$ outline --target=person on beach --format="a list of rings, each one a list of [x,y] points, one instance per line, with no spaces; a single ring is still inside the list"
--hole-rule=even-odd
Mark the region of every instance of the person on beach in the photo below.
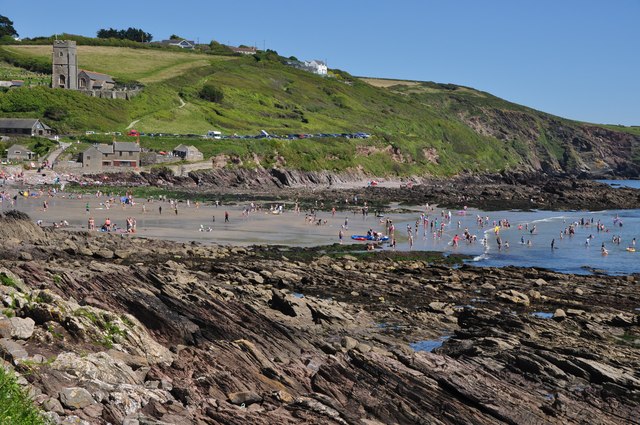
[[[88,213],[90,212],[90,206],[88,202],[87,201],[85,208],[85,212]]]
[[[552,239],[551,244],[551,249],[553,250],[555,247],[555,239],[556,238]]]
[[[93,217],[89,217],[88,224],[88,230],[95,230],[95,221]]]
[[[225,216],[224,214],[225,219],[224,222],[227,223],[229,222],[229,215],[228,211],[225,211]]]
[[[161,204],[158,208],[159,213],[161,216],[162,212],[162,208]]]
[[[338,235],[339,237],[339,243],[342,244],[343,242],[344,233],[342,228],[341,228]]]

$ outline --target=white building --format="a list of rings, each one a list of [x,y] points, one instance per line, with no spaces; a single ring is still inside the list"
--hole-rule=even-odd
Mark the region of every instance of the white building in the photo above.
[[[309,71],[319,75],[327,75],[328,71],[327,65],[322,61],[318,60],[313,60],[311,61],[305,61],[305,65],[309,70]]]
[[[284,62],[289,66],[302,70],[316,74],[322,76],[328,76],[328,68],[325,62],[318,60],[306,61],[302,62],[297,60],[289,60]]]

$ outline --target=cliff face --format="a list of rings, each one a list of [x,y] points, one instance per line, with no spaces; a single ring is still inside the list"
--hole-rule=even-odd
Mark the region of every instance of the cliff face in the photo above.
[[[51,418],[82,424],[126,423],[235,424],[314,423],[318,424],[521,423],[577,424],[581,423],[634,424],[640,415],[639,328],[635,277],[571,276],[531,269],[483,269],[450,267],[428,254],[393,257],[392,253],[354,257],[335,247],[321,252],[276,247],[240,248],[171,243],[109,235],[70,233],[52,229],[42,232],[47,237],[33,241],[26,236],[40,232],[32,223],[23,222],[23,239],[7,239],[0,262],[0,292],[5,309],[0,317],[0,353]]]
[[[460,119],[479,134],[497,139],[516,150],[522,158],[520,166],[521,171],[540,172],[552,175],[564,174],[578,176],[600,177],[604,176],[635,177],[640,176],[640,164],[636,156],[640,150],[640,136],[591,125],[581,125],[560,120],[547,115],[530,112],[484,108],[482,114],[471,116],[461,114]]]

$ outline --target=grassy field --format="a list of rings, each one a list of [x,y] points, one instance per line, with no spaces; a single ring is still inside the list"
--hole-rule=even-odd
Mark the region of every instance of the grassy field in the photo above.
[[[172,51],[144,49],[133,49],[117,47],[83,46],[77,46],[78,68],[97,72],[106,73],[117,79],[123,79],[127,81],[138,81],[144,84],[155,83],[179,76],[183,74],[190,69],[205,66],[213,61],[229,61],[238,60],[234,57],[215,56],[200,54],[188,54]],[[2,46],[6,50],[19,55],[46,58],[51,56],[53,47],[45,45],[26,46]]]
[[[420,86],[422,82],[404,80],[386,79],[366,77],[359,77],[360,80],[375,87],[389,88],[395,86]]]
[[[271,58],[215,56],[188,52],[112,47],[78,46],[80,66],[112,75],[119,81],[145,83],[145,90],[131,101],[88,98],[80,93],[43,88],[11,90],[0,97],[0,116],[41,117],[61,133],[91,130],[105,132],[124,131],[135,120],[135,129],[147,133],[205,134],[209,130],[219,130],[226,134],[257,134],[262,130],[275,134],[367,132],[374,136],[370,139],[237,140],[206,141],[163,138],[141,138],[144,147],[168,151],[180,143],[194,144],[207,156],[222,154],[239,157],[247,167],[255,166],[256,157],[262,166],[285,163],[289,167],[307,170],[359,168],[377,175],[454,174],[463,171],[500,171],[539,161],[564,161],[575,156],[575,149],[565,145],[548,127],[558,122],[570,130],[583,125],[508,102],[475,89],[450,84],[354,77],[333,69],[334,78],[325,78],[286,66]],[[0,46],[0,57],[37,67],[50,58],[51,46]],[[499,138],[478,127],[488,123],[514,135]],[[206,100],[201,94],[206,86],[220,94],[214,101]]]

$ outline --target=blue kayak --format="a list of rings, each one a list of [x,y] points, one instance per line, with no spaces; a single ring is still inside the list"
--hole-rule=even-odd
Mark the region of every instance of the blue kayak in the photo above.
[[[351,239],[361,241],[388,241],[390,237],[386,236],[381,236],[376,239],[374,236],[366,235],[353,235],[352,234]]]

